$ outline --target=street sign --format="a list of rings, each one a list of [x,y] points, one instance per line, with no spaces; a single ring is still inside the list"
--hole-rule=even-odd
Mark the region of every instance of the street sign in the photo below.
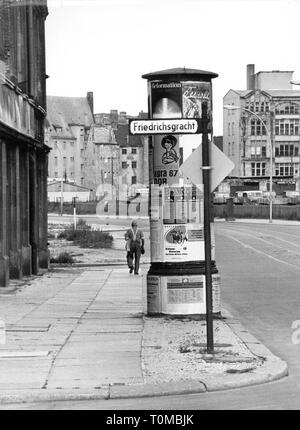
[[[211,193],[215,189],[230,172],[234,167],[234,163],[215,145],[211,143],[211,176],[210,180],[211,188]],[[195,184],[199,184],[203,183],[202,168],[202,144],[200,144],[196,150],[190,155],[180,167],[180,171]]]
[[[168,134],[197,134],[202,133],[203,126],[200,118],[183,118],[179,119],[157,119],[139,120],[133,119],[129,120],[129,135],[146,135],[161,134],[159,135]]]

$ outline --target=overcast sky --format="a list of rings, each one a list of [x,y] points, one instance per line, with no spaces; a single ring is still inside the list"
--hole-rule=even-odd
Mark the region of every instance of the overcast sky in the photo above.
[[[219,77],[213,80],[214,126],[214,135],[222,135],[222,98],[230,88],[237,89],[246,89],[246,65],[253,62],[256,66],[256,71],[269,70],[294,70],[294,79],[300,79],[300,0],[208,0],[48,0],[49,14],[46,21],[46,41],[47,73],[51,76],[47,81],[47,91],[49,95],[72,96],[85,96],[88,91],[94,91],[95,112],[108,112],[113,108],[135,116],[141,110],[147,111],[147,96],[146,81],[140,76],[148,72],[177,67],[195,68],[219,73]]]

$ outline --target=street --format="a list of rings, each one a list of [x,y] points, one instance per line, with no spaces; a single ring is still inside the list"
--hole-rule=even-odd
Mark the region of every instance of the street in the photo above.
[[[60,409],[151,409],[190,409],[194,410],[213,409],[299,409],[300,401],[300,345],[291,337],[296,330],[291,327],[294,321],[300,320],[299,303],[300,299],[299,282],[300,258],[300,226],[280,225],[275,221],[274,225],[245,223],[215,223],[216,239],[216,259],[222,282],[222,301],[224,306],[239,319],[244,326],[274,353],[288,362],[289,376],[277,382],[239,389],[211,393],[150,398],[115,400],[68,402],[58,402],[18,405],[17,408]],[[16,405],[5,405],[6,409],[16,407]]]

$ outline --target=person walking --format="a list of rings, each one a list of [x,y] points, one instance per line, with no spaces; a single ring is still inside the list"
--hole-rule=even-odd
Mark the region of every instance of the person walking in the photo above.
[[[132,221],[131,228],[126,231],[125,236],[126,244],[127,258],[127,262],[129,269],[129,273],[133,273],[133,269],[135,274],[138,275],[139,270],[140,256],[145,253],[144,248],[144,235],[142,230],[138,229],[138,225],[136,221]]]

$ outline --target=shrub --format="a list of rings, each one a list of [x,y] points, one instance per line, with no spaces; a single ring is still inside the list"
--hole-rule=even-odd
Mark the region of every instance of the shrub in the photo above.
[[[113,241],[113,236],[107,232],[103,232],[98,230],[93,230],[90,225],[87,224],[85,220],[80,220],[76,227],[78,227],[74,231],[73,224],[69,225],[65,230],[58,235],[58,238],[65,239],[68,241],[73,241],[77,245],[83,248],[111,248]]]
[[[67,264],[71,264],[75,262],[74,258],[67,252],[61,252],[57,257],[53,257],[50,259],[50,263]]]

